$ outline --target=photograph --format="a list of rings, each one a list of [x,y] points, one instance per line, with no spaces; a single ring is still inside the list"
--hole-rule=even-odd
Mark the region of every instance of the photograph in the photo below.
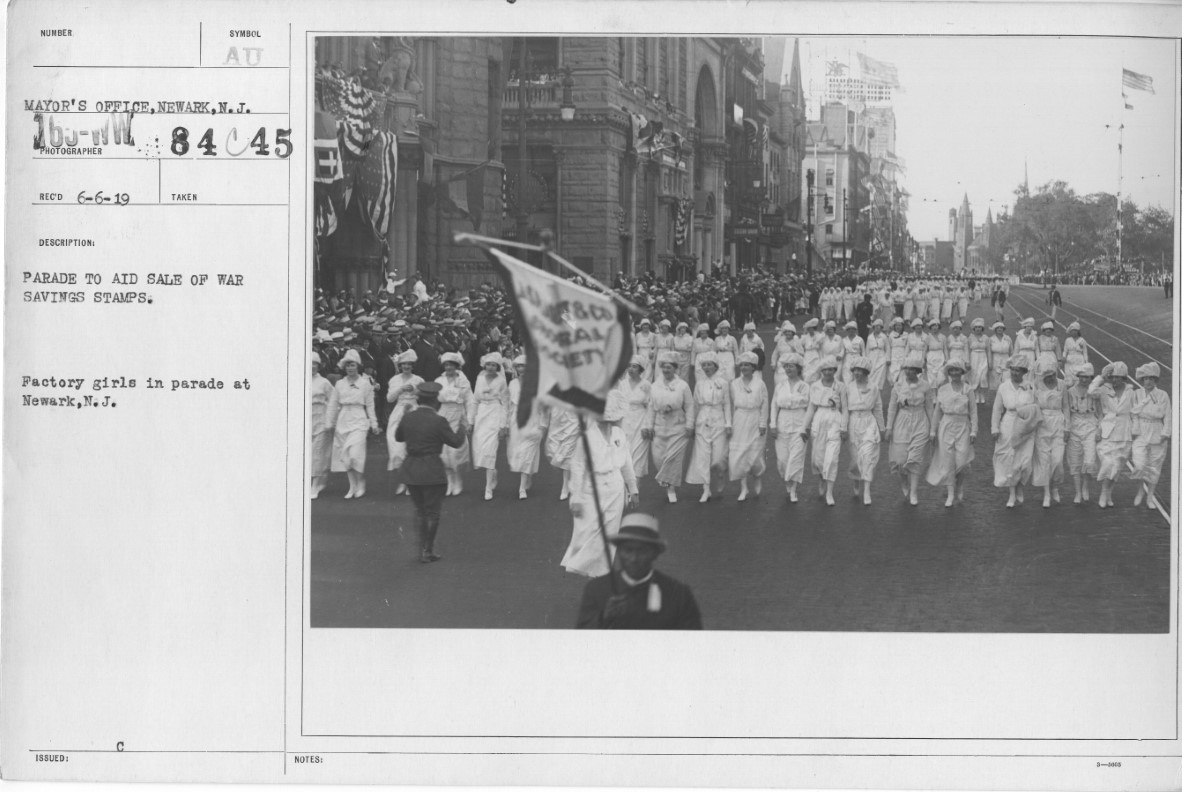
[[[1114,36],[686,36],[396,35],[309,36],[308,314],[310,359],[306,390],[307,604],[310,628],[611,629],[920,633],[1169,634],[1171,623],[1171,460],[1178,92],[1175,40]]]

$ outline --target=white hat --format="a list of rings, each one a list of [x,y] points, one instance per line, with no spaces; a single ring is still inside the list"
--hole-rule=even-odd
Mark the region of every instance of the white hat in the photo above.
[[[612,390],[607,395],[602,420],[606,422],[614,422],[622,420],[624,416],[623,397],[622,393],[618,390]]]
[[[793,365],[803,369],[804,363],[803,357],[797,353],[789,353],[789,354],[780,359],[780,366]]]
[[[740,354],[737,359],[737,364],[742,364],[746,363],[754,366],[758,366],[758,357],[754,352],[748,351]]]
[[[515,366],[527,366],[527,359],[525,355],[520,355],[513,359],[512,364]]]
[[[1025,327],[1032,327],[1035,325],[1035,321],[1032,317],[1028,317],[1021,320],[1020,326]]]
[[[1005,329],[1005,323],[1001,321],[996,321],[991,326],[990,330]]]
[[[410,363],[415,363],[419,360],[417,354],[413,349],[409,349],[398,355],[396,359],[397,364]]]
[[[743,328],[744,332],[749,331],[755,331],[757,328],[754,322],[747,322]]]
[[[1052,359],[1046,358],[1036,361],[1035,368],[1035,373],[1037,377],[1044,377],[1050,374],[1057,373],[1057,362]]]
[[[924,324],[923,320],[919,318],[914,318],[910,324],[910,327],[913,329],[917,327],[923,328]]]
[[[1026,355],[1018,354],[1010,357],[1007,363],[1007,368],[1012,369],[1018,369],[1026,371],[1029,371],[1030,367],[1030,363],[1028,358]]]
[[[717,356],[714,352],[709,351],[698,354],[696,358],[696,363],[699,367],[708,363],[715,365],[717,368],[718,362]]]
[[[1135,377],[1138,381],[1144,377],[1149,377],[1160,378],[1161,373],[1159,365],[1155,362],[1150,362],[1137,367],[1135,373]]]
[[[663,319],[658,323],[658,327],[672,327],[672,323],[667,319]]]
[[[959,370],[962,372],[968,372],[968,367],[964,360],[958,357],[954,357],[946,361],[942,369],[946,372],[954,368]]]
[[[451,363],[458,367],[462,367],[464,364],[463,357],[457,352],[446,352],[442,354],[440,358],[441,364]]]
[[[657,365],[672,364],[676,366],[679,365],[680,361],[677,353],[670,350],[661,350],[657,356]],[[637,362],[634,357],[633,363]]]
[[[638,355],[634,355],[629,363],[629,367],[636,366],[640,368],[642,372],[648,369],[648,361],[642,356]]]
[[[1095,372],[1093,365],[1089,362],[1085,362],[1079,366],[1076,370],[1077,377],[1081,378],[1094,376]]]
[[[817,363],[817,371],[822,371],[828,369],[837,369],[838,365],[836,357],[832,355],[828,355],[821,357]]]
[[[350,348],[340,360],[338,366],[343,370],[347,363],[354,363],[361,367],[361,361],[359,353],[356,349]]]
[[[709,332],[709,325],[703,321],[702,323],[698,324],[696,328],[696,332],[700,333],[704,331]]]
[[[1128,377],[1128,367],[1123,361],[1117,361],[1111,364],[1110,376],[1117,377]]]
[[[1053,321],[1045,321],[1040,327],[1041,330],[1055,330],[1055,325]]]
[[[819,319],[814,317],[806,321],[804,325],[804,329],[808,329],[812,328],[817,327],[820,323]]]
[[[923,355],[919,352],[909,352],[906,356],[902,364],[902,369],[917,369],[922,371],[925,366]]]
[[[851,321],[844,324],[844,329],[848,330],[852,329],[856,331],[858,328],[857,322]]]
[[[880,318],[875,318],[872,323],[872,326],[879,327],[884,326],[884,321]]]
[[[824,328],[826,330],[831,328],[836,329],[836,322],[832,320],[825,321]]]
[[[1067,331],[1071,331],[1073,330],[1077,331],[1081,331],[1081,327],[1079,321],[1074,321],[1066,327]]]
[[[851,371],[855,369],[861,369],[868,373],[872,370],[872,365],[868,357],[859,355],[860,356],[852,356],[848,362],[848,367]]]
[[[504,362],[502,357],[499,353],[494,351],[483,355],[480,360],[480,364],[482,368],[489,364],[493,364],[502,369]]]
[[[731,325],[728,320],[724,319],[716,325],[716,329],[730,329]]]
[[[960,320],[955,320],[950,324],[950,328],[953,329],[963,328],[963,322]]]
[[[651,326],[651,321],[647,318],[642,318],[638,324],[639,328],[644,326],[647,325]]]
[[[782,324],[780,328],[780,332],[791,332],[795,333],[797,332],[795,327],[791,321],[785,320]]]
[[[972,322],[970,326],[974,328],[978,327],[985,328],[985,322],[983,318],[977,316]]]

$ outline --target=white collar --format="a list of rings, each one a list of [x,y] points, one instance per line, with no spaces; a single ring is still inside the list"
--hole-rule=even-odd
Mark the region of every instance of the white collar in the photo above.
[[[650,571],[644,578],[637,580],[632,579],[625,571],[621,570],[620,573],[623,580],[631,587],[635,587],[644,584],[653,578],[653,571],[651,568]]]

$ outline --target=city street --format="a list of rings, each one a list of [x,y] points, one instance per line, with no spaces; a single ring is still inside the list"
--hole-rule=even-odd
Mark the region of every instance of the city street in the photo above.
[[[657,567],[692,586],[708,629],[846,631],[1143,633],[1168,631],[1171,529],[1161,513],[1131,506],[1136,485],[1124,480],[1115,486],[1115,509],[1073,505],[1070,479],[1063,484],[1063,503],[1043,510],[1040,492],[1028,486],[1024,506],[1004,509],[1005,492],[992,487],[990,405],[984,405],[965,504],[946,510],[943,489],[923,485],[919,507],[909,507],[887,469],[885,448],[875,477],[871,507],[853,499],[843,450],[834,508],[815,497],[816,478],[807,470],[800,503],[790,505],[775,474],[774,449],[769,445],[761,498],[736,503],[737,481],[721,500],[699,505],[686,486],[680,504],[668,505],[650,476],[641,482],[641,509],[657,515],[670,546]],[[571,534],[567,504],[558,502],[559,474],[544,461],[528,501],[517,501],[517,476],[509,472],[501,445],[500,487],[493,502],[483,502],[483,476],[467,472],[464,495],[446,499],[437,548],[445,559],[437,564],[419,565],[411,499],[392,495],[383,437],[369,443],[367,497],[345,501],[343,474],[334,474],[329,489],[311,503],[310,570],[311,627],[572,628],[584,581],[558,566]],[[1066,286],[1058,318],[1062,324],[1079,319],[1097,371],[1111,358],[1135,367],[1154,358],[1163,368],[1162,387],[1170,392],[1173,369],[1171,306],[1159,288]],[[1044,319],[1047,291],[1030,285],[1012,288],[1006,320],[1012,335],[1018,315]],[[1157,495],[1169,511],[1171,471],[1168,458]],[[969,318],[994,315],[987,298],[970,307]],[[764,323],[761,334],[770,349],[773,326]]]

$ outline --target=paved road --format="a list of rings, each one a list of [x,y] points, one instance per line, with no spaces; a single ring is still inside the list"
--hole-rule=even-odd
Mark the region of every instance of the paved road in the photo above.
[[[1135,485],[1122,481],[1115,490],[1119,508],[1107,510],[1067,503],[1045,510],[1032,490],[1022,508],[1004,509],[1005,493],[991,486],[992,440],[982,431],[964,506],[944,509],[942,489],[922,487],[919,507],[906,505],[882,458],[869,509],[854,499],[844,472],[837,485],[838,504],[832,508],[811,497],[791,505],[769,474],[761,498],[738,504],[734,485],[720,502],[666,504],[651,478],[641,482],[642,507],[660,518],[671,547],[660,568],[693,585],[708,628],[751,630],[984,632],[1167,632],[1169,625],[1170,529],[1161,515],[1130,506]],[[469,472],[464,495],[446,500],[438,550],[446,557],[439,564],[418,565],[410,499],[391,496],[383,443],[373,442],[370,455],[369,496],[359,501],[342,500],[344,481],[336,481],[312,506],[310,562],[312,627],[570,628],[584,581],[557,566],[571,534],[569,511],[557,499],[559,477],[545,463],[529,501],[516,500],[516,479],[503,471],[501,489],[492,503],[482,501],[482,479]],[[1136,365],[1151,356],[1172,366],[1172,313],[1158,290],[1114,287],[1066,287],[1066,310],[1082,319],[1085,335],[1098,353]],[[1021,286],[1013,291],[1011,304],[1024,315],[1039,315],[1046,292]],[[970,308],[970,317],[991,312],[985,304]],[[807,472],[803,492],[812,493],[816,480]],[[1168,473],[1158,492],[1166,497]],[[988,425],[988,404],[979,417]]]

